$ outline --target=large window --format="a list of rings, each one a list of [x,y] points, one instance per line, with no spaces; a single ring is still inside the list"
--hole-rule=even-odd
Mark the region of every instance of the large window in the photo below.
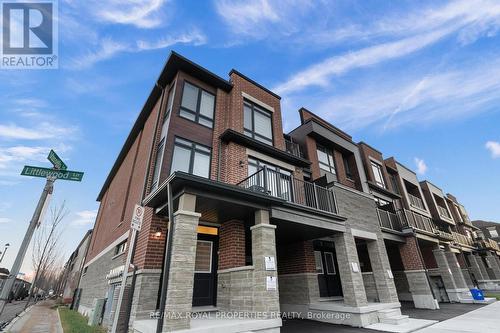
[[[183,92],[180,110],[180,115],[183,117],[208,127],[213,127],[213,122],[215,103],[215,96],[210,93],[187,82],[184,82]]]
[[[171,172],[180,171],[208,178],[209,177],[211,152],[210,148],[179,138],[175,138],[174,150],[172,159]]]
[[[382,169],[381,165],[375,162],[371,161],[371,165],[374,176],[375,183],[379,186],[383,188],[387,188],[386,187],[383,176]]]
[[[329,172],[333,174],[337,174],[336,173],[335,165],[333,157],[333,152],[330,150],[318,145],[317,148],[317,152],[319,164],[319,167],[323,170]]]
[[[255,139],[260,141],[271,145],[273,144],[272,121],[272,116],[271,112],[267,111],[252,103],[245,101],[244,104],[244,134]]]

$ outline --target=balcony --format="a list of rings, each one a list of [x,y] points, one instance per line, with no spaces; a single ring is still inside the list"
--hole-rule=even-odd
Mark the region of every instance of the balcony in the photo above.
[[[451,231],[455,242],[459,244],[469,246],[473,246],[474,244],[473,240],[470,238],[466,236],[456,232]]]
[[[381,227],[393,230],[400,231],[402,230],[402,225],[400,217],[395,213],[384,210],[377,208],[377,214],[379,221],[379,223]]]
[[[451,218],[449,214],[447,209],[438,205],[437,204],[437,208],[440,216],[447,218]]]
[[[331,213],[337,213],[337,210],[334,192],[324,187],[319,186],[313,183],[297,179],[289,175],[284,174],[271,169],[266,166],[237,184],[239,186],[249,190],[270,195],[287,201],[295,204]]]
[[[422,210],[426,210],[426,209],[422,200],[422,199],[419,198],[409,193],[408,192],[408,196],[410,201],[411,206],[413,206],[417,208]]]
[[[423,231],[434,234],[436,229],[431,219],[422,215],[416,213],[405,209],[399,212],[399,215],[404,217],[404,221],[403,226],[406,226]]]
[[[454,241],[455,239],[452,233],[449,233],[449,232],[437,229],[435,229],[435,234],[439,237],[437,238],[443,239],[449,241]]]
[[[302,153],[298,144],[286,139],[285,140],[285,150],[289,153],[297,157],[303,158],[301,157],[303,157]]]
[[[500,247],[498,243],[491,239],[487,238],[483,240],[480,240],[479,242],[480,246],[484,248],[493,250],[498,251],[500,251]]]

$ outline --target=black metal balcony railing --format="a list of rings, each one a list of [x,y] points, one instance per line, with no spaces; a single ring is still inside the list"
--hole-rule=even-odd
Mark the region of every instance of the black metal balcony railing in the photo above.
[[[335,196],[333,191],[310,182],[304,181],[265,167],[243,180],[237,185],[249,190],[266,194],[283,199],[289,202],[332,213],[337,213],[337,209],[336,205]]]
[[[303,157],[302,153],[298,144],[289,140],[285,139],[285,148],[287,152],[295,156],[299,157]]]
[[[434,224],[431,219],[422,215],[421,215],[409,210],[405,209],[399,214],[404,217],[403,222],[404,226],[408,226],[417,229],[431,233],[435,233],[435,228]]]
[[[379,221],[380,226],[386,228],[394,230],[401,231],[402,229],[402,223],[399,215],[398,214],[377,208],[377,214]]]
[[[425,207],[423,203],[422,199],[419,198],[409,193],[408,192],[409,201],[410,199],[410,204],[415,207],[420,209],[425,210]]]

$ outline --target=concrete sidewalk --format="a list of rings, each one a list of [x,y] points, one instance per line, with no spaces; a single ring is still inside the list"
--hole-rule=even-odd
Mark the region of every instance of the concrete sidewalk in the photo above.
[[[496,333],[500,332],[500,302],[495,302],[495,303],[482,307],[478,309],[450,319],[441,322],[416,332],[420,333]]]
[[[50,308],[56,303],[50,299],[45,301],[42,301],[31,307],[30,310],[16,320],[7,328],[7,332],[12,333],[63,333],[63,331],[57,309]]]

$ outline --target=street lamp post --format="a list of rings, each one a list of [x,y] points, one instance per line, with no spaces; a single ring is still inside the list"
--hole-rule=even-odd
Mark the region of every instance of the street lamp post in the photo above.
[[[1,263],[4,257],[7,250],[10,245],[11,244],[7,243],[6,242],[5,247],[3,252],[0,252],[0,253],[2,256],[0,258],[0,263]]]

